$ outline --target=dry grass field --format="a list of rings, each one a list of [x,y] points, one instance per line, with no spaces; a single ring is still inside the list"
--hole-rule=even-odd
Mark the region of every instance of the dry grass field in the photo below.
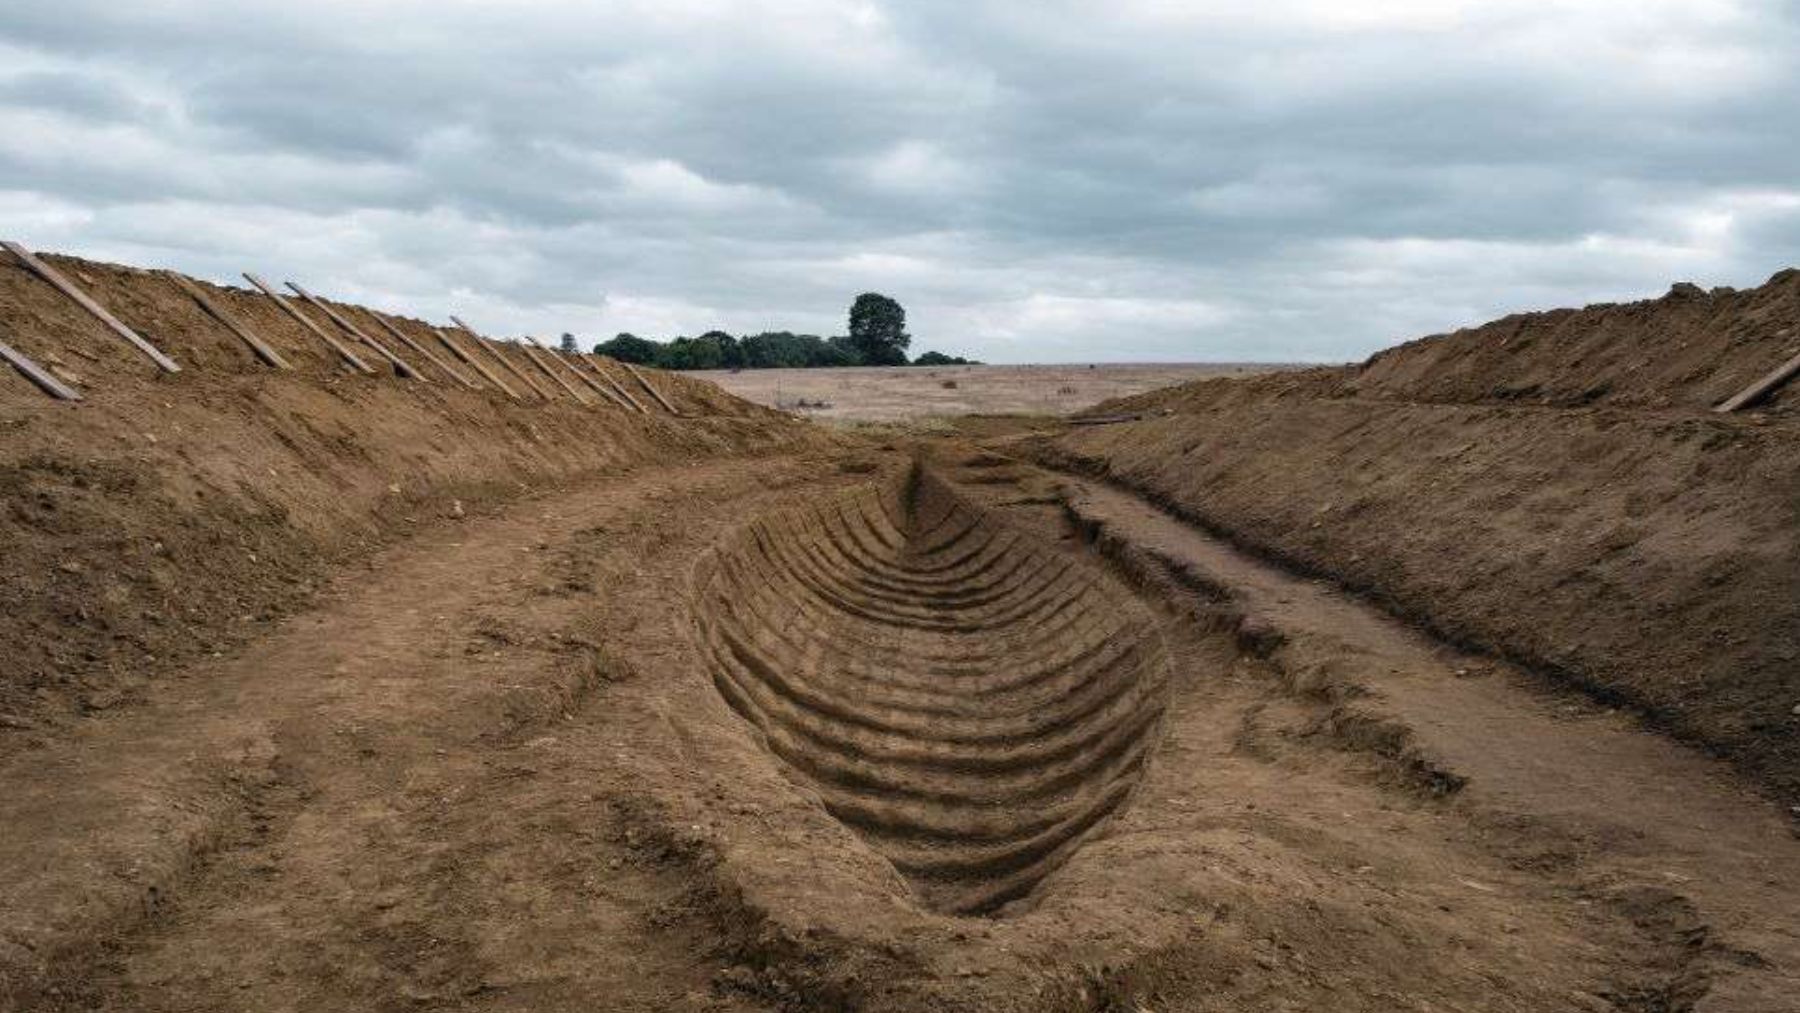
[[[718,384],[730,393],[766,406],[801,410],[817,418],[866,421],[896,421],[970,414],[1063,414],[1086,408],[1102,401],[1211,376],[1253,374],[1284,367],[1263,364],[1187,363],[1179,364],[1137,364],[991,365],[936,367],[863,367],[832,369],[792,369],[696,372],[689,374]],[[801,402],[830,404],[823,408],[802,407]]]

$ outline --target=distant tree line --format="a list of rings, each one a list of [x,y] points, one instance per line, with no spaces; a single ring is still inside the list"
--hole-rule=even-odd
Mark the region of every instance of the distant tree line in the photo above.
[[[695,337],[682,336],[663,342],[624,333],[594,346],[594,352],[627,362],[675,370],[788,368],[815,368],[867,365],[909,365],[936,366],[976,364],[971,360],[930,350],[909,361],[906,352],[912,338],[905,330],[905,312],[897,301],[874,292],[858,296],[849,313],[849,335],[826,338],[783,331],[773,331],[738,337],[717,329]]]

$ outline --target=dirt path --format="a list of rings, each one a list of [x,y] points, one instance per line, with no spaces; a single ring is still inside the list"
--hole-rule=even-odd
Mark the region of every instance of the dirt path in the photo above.
[[[714,948],[682,929],[647,931],[661,908],[680,903],[688,884],[636,857],[609,804],[604,768],[586,792],[532,801],[533,742],[571,716],[601,705],[609,681],[622,677],[596,642],[579,631],[597,576],[561,570],[572,538],[604,546],[604,566],[625,569],[653,564],[658,540],[710,503],[745,501],[804,470],[793,461],[738,462],[646,473],[432,531],[338,581],[334,599],[237,658],[216,661],[157,688],[144,707],[91,721],[62,746],[21,756],[0,774],[0,813],[6,960],[23,1008],[184,1009],[408,1008],[477,998],[484,1008],[591,1008],[599,995],[613,1009],[740,1009],[710,995]],[[638,606],[667,610],[668,599]]]
[[[1541,683],[1500,663],[1448,649],[1320,582],[1300,579],[1207,536],[1128,493],[1072,478],[1071,510],[1197,580],[1225,590],[1246,616],[1251,635],[1299,688],[1341,701],[1331,720],[1353,738],[1364,729],[1368,746],[1405,752],[1409,761],[1455,782],[1459,804],[1493,833],[1498,844],[1568,868],[1599,889],[1637,894],[1645,921],[1663,921],[1685,938],[1691,985],[1709,984],[1699,1009],[1776,1012],[1793,1009],[1800,992],[1800,847],[1787,814],[1741,787],[1725,766],[1644,730],[1628,717],[1545,692]]]

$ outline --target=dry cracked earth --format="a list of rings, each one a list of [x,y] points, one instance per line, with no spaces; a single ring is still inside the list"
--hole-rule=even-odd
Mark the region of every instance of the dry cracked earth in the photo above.
[[[1800,986],[1800,851],[1784,815],[1708,759],[1497,661],[1433,641],[1352,596],[1246,556],[1124,492],[1030,464],[1013,444],[937,440],[825,456],[771,457],[642,470],[436,526],[339,577],[319,605],[258,642],[150,687],[140,705],[94,716],[67,738],[6,754],[0,824],[31,829],[0,838],[8,923],[0,939],[9,1008],[39,1010],[1141,1010],[1794,1011]]]

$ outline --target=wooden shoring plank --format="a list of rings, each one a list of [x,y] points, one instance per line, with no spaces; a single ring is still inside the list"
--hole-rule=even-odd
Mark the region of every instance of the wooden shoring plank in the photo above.
[[[530,335],[526,335],[522,344],[528,356],[532,358],[544,372],[567,391],[579,403],[586,405],[593,403],[583,396],[578,388],[570,383],[559,373],[550,367],[548,360],[553,357],[547,348]]]
[[[578,363],[582,358],[579,352],[573,353],[561,353],[553,352],[552,355],[589,388],[603,397],[605,401],[621,408],[629,407],[624,401],[597,381],[592,375],[578,368],[569,361],[572,357]]]
[[[47,395],[58,400],[77,401],[83,400],[82,395],[70,386],[64,383],[24,355],[3,342],[0,342],[0,357],[12,366]]]
[[[1716,406],[1714,410],[1723,413],[1732,412],[1759,402],[1782,387],[1795,377],[1800,375],[1800,355],[1799,353],[1737,394]]]
[[[473,357],[453,341],[447,332],[439,328],[432,329],[441,342],[459,359],[474,370],[513,400],[518,401],[523,400],[519,395],[481,361]]]
[[[478,384],[454,369],[445,361],[428,348],[407,335],[390,322],[381,314],[373,310],[364,308],[364,313],[392,336],[457,382],[471,389],[480,389]]]
[[[564,390],[579,404],[585,405],[590,403],[580,396],[577,390],[551,368],[543,358],[539,350],[532,346],[528,335],[517,344],[525,356],[542,372]]]
[[[506,358],[491,340],[483,337],[475,329],[454,314],[449,319],[468,334],[477,346],[483,348],[527,388],[536,393],[544,401],[554,400],[552,395],[516,366],[510,359]]]
[[[293,368],[276,351],[239,321],[228,314],[185,276],[173,271],[166,270],[161,273],[193,300],[201,309],[243,341],[260,361],[273,368],[287,370]]]
[[[361,373],[370,374],[376,372],[346,347],[301,313],[265,281],[253,273],[243,272],[244,278],[267,295],[286,313],[322,341],[354,369]]]
[[[484,339],[497,356],[503,359],[518,377],[530,386],[546,401],[553,401],[558,399],[554,388],[542,383],[535,377],[508,358],[505,349],[509,345],[520,347],[517,342],[509,342],[502,339],[491,339]]]
[[[180,372],[180,366],[169,357],[99,304],[50,265],[44,262],[18,243],[10,241],[0,241],[0,245],[13,254],[32,271],[103,323],[118,336],[140,351],[166,373]]]
[[[622,362],[622,364],[655,399],[665,409],[672,415],[678,415],[682,414],[663,396],[661,392],[649,383],[648,379],[629,362]]]
[[[450,320],[468,335],[473,344],[484,351],[495,360],[526,389],[536,394],[543,400],[551,400],[550,396],[498,350],[492,343],[477,332],[474,328],[457,316],[451,315]]]
[[[320,310],[335,324],[388,361],[402,378],[430,382],[395,353],[366,334],[324,302],[290,279],[284,283],[309,304]]]
[[[604,382],[607,388],[621,404],[626,406],[641,414],[647,412],[613,376],[601,367],[601,359],[595,355],[577,355],[577,359]]]
[[[604,374],[599,372],[583,353],[576,352],[566,358],[574,360],[570,368],[592,389],[601,394],[611,403],[621,408],[642,411],[639,407],[631,403],[619,392],[613,389],[616,385]],[[578,367],[587,365],[587,371]]]
[[[477,335],[475,341],[487,349],[490,354],[495,358],[518,380],[545,401],[552,401],[556,398],[550,391],[521,369],[504,352],[502,347],[504,343],[498,339],[487,338]]]
[[[595,358],[586,358],[587,363],[596,373],[604,379],[610,388],[632,408],[641,414],[648,414],[647,410],[609,372],[602,368],[600,359]]]

